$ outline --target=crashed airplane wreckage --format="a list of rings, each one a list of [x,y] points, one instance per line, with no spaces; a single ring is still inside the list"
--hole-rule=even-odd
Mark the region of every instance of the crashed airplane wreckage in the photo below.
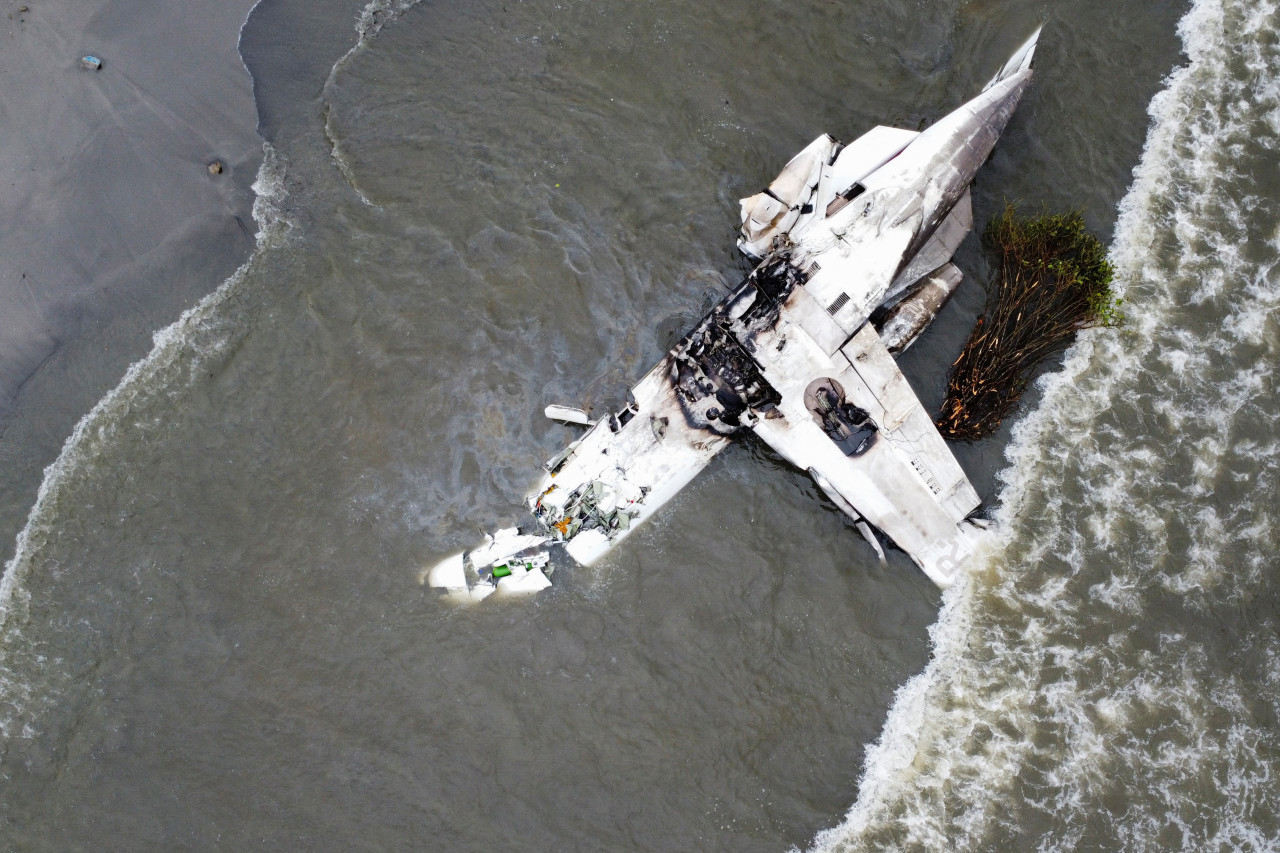
[[[743,201],[740,248],[759,265],[632,388],[626,408],[594,422],[580,410],[548,406],[548,417],[588,427],[584,435],[551,460],[526,502],[536,520],[536,532],[502,531],[475,549],[449,557],[425,573],[425,581],[461,600],[478,600],[495,592],[530,593],[549,586],[547,546],[560,543],[578,563],[590,566],[686,486],[734,437],[750,431],[811,477],[884,558],[873,527],[909,555],[937,585],[949,586],[982,539],[983,524],[971,517],[981,501],[893,359],[921,334],[962,281],[951,257],[973,226],[969,185],[992,151],[1030,81],[1038,30],[975,98],[922,132],[879,126],[845,146],[824,134],[797,155],[765,191]]]

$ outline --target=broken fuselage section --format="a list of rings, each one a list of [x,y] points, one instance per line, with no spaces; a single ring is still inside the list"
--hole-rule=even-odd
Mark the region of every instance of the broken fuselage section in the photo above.
[[[469,601],[497,591],[532,591],[547,585],[545,548],[557,542],[579,563],[588,566],[624,539],[692,480],[735,437],[752,431],[791,463],[808,473],[882,555],[876,530],[910,556],[937,585],[948,586],[981,543],[983,526],[971,518],[981,501],[894,361],[925,329],[962,281],[950,259],[973,225],[969,188],[1028,86],[1038,32],[1021,47],[978,96],[921,133],[879,126],[845,146],[824,134],[799,153],[765,191],[743,201],[740,249],[760,263],[634,386],[625,409],[594,422],[577,410],[549,406],[547,415],[588,427],[584,435],[547,463],[545,473],[525,500],[537,523],[532,533],[506,530],[476,549],[453,556],[427,572],[426,581]]]

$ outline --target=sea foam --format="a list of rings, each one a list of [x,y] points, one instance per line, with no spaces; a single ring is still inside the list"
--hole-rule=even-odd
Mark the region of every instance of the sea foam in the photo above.
[[[1280,253],[1274,226],[1277,202],[1254,194],[1254,173],[1272,168],[1280,103],[1275,5],[1197,0],[1178,27],[1190,63],[1174,71],[1149,108],[1152,124],[1131,188],[1122,202],[1111,255],[1130,318],[1125,329],[1087,331],[1066,355],[1061,370],[1041,380],[1041,404],[1014,427],[998,514],[999,552],[945,595],[927,668],[900,688],[879,741],[868,749],[858,797],[842,824],[818,835],[813,849],[1074,849],[1106,843],[1133,850],[1177,847],[1266,849],[1277,804],[1267,758],[1276,754],[1276,734],[1256,723],[1250,702],[1280,703],[1275,683],[1263,692],[1249,675],[1265,673],[1277,642],[1269,627],[1244,632],[1234,647],[1255,662],[1251,669],[1221,656],[1232,646],[1217,629],[1228,608],[1257,594],[1278,546],[1271,511],[1278,490],[1275,453],[1258,444],[1277,414],[1271,377],[1278,334],[1274,314]]]
[[[255,248],[249,259],[211,293],[181,315],[175,322],[154,334],[152,351],[129,368],[122,380],[79,421],[54,462],[47,467],[34,506],[16,540],[15,551],[0,578],[0,740],[31,730],[26,721],[38,714],[39,701],[54,701],[47,685],[31,685],[16,677],[7,658],[26,622],[30,597],[24,585],[44,545],[57,535],[55,524],[63,495],[94,461],[110,453],[117,436],[131,428],[130,409],[148,398],[162,393],[175,382],[184,387],[205,359],[223,351],[234,323],[224,316],[224,306],[234,297],[260,254],[285,242],[292,226],[284,210],[286,163],[273,147],[264,142],[264,156],[252,186],[255,196],[252,212],[258,228]]]

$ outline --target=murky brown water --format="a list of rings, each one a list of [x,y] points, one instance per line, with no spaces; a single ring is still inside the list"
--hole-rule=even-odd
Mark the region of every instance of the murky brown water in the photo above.
[[[1273,413],[1275,215],[1273,17],[1251,30],[1234,6],[1223,28],[1250,49],[1216,66],[1211,23],[1191,22],[1209,57],[1163,107],[1169,151],[1153,148],[1118,251],[1134,323],[1078,358],[1014,447],[1005,555],[943,601],[931,666],[893,705],[894,692],[927,666],[940,595],[900,553],[884,569],[808,479],[750,442],[734,448],[610,559],[590,570],[562,567],[556,588],[532,602],[450,610],[416,584],[419,568],[522,514],[518,502],[538,465],[571,435],[539,414],[546,403],[611,405],[744,267],[732,250],[736,204],[821,131],[850,139],[877,122],[917,127],[976,92],[1013,47],[1047,16],[1034,86],[974,191],[980,222],[1007,199],[1083,209],[1109,235],[1148,129],[1147,103],[1177,62],[1179,4],[752,3],[424,3],[406,10],[330,72],[355,39],[352,4],[267,2],[251,18],[243,43],[274,155],[259,184],[278,209],[251,265],[165,342],[89,424],[23,541],[5,628],[1,814],[11,846],[21,849],[147,848],[780,850],[814,843],[859,848],[1204,846],[1276,830],[1270,797],[1247,785],[1275,756],[1274,597],[1270,590]],[[983,299],[974,282],[903,364],[929,404]],[[997,497],[1007,434],[959,452],[984,496]],[[842,826],[891,704],[890,727]],[[974,244],[959,259],[974,279],[986,272]]]

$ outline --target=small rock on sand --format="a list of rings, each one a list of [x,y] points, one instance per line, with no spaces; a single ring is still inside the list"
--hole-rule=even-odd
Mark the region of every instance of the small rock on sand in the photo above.
[[[208,172],[212,175],[218,175],[222,173],[224,169],[224,167],[221,161],[213,161],[208,166]]]

